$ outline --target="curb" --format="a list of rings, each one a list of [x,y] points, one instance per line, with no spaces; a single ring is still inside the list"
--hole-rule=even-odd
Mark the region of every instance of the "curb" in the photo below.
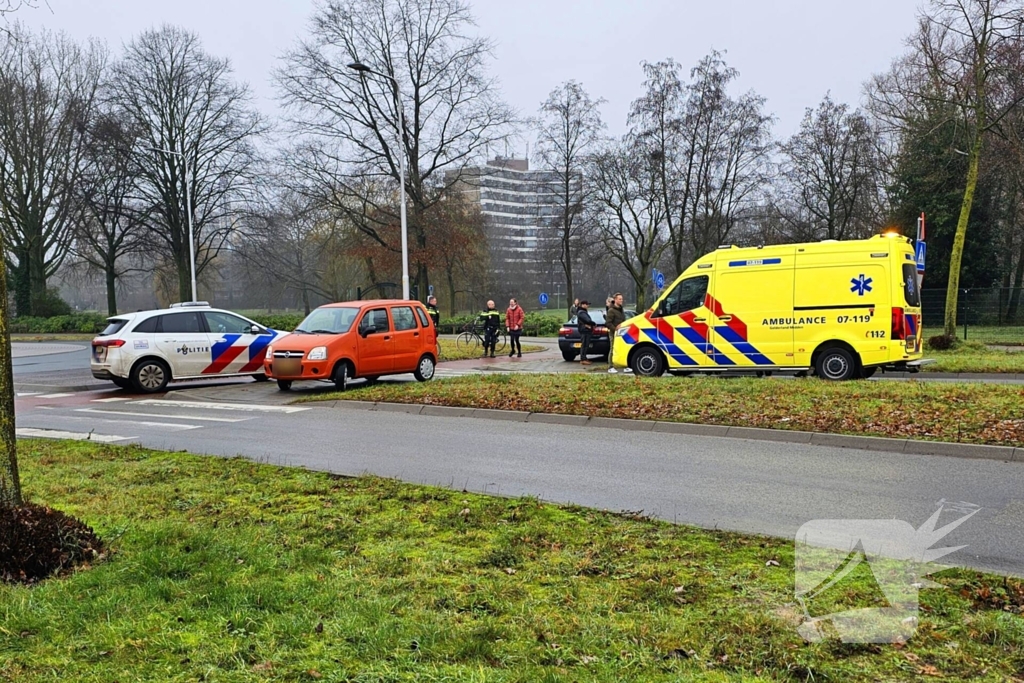
[[[584,426],[631,431],[742,439],[857,449],[869,451],[995,460],[1024,463],[1024,448],[905,439],[740,427],[587,416],[428,405],[339,400],[321,406],[341,409],[378,411],[419,415],[485,419],[571,426]]]

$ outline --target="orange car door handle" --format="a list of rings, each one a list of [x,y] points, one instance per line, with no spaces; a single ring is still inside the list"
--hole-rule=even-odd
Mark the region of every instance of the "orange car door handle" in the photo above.
[[[415,332],[414,335],[414,337],[418,337],[421,335],[417,332]]]
[[[384,341],[387,341],[391,339],[391,336],[387,335],[389,336],[384,336]]]

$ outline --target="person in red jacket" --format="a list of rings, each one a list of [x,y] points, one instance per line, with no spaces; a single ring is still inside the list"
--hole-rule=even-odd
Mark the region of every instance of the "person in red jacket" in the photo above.
[[[510,345],[511,349],[509,355],[510,358],[516,355],[520,358],[522,357],[522,350],[520,338],[522,333],[525,316],[523,309],[518,306],[517,300],[513,298],[509,301],[509,306],[506,312],[505,324],[510,336]]]

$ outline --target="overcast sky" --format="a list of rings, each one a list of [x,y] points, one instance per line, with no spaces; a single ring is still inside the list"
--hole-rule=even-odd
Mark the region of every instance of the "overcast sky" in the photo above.
[[[611,133],[623,133],[629,103],[641,93],[641,62],[673,57],[688,69],[712,48],[726,52],[726,61],[740,72],[739,89],[753,89],[767,98],[768,110],[777,116],[776,135],[787,136],[794,132],[806,107],[816,105],[828,90],[835,99],[859,105],[864,81],[873,73],[886,69],[892,58],[904,50],[904,39],[914,28],[919,0],[571,0],[472,0],[480,32],[497,42],[492,71],[500,80],[507,102],[530,115],[553,88],[567,79],[580,80],[592,95],[608,100],[602,111]],[[260,107],[272,115],[276,108],[270,74],[282,53],[304,34],[314,0],[43,0],[40,8],[20,11],[18,19],[32,26],[63,30],[76,38],[99,37],[116,49],[138,32],[166,22],[181,25],[200,34],[209,53],[230,57],[237,76],[251,85]]]

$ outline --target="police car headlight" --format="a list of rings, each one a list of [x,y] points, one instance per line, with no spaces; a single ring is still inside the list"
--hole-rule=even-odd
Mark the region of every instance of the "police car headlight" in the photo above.
[[[272,361],[273,359],[273,347],[272,345],[267,347],[266,356],[265,354],[265,359],[268,360]]]
[[[315,348],[311,350],[306,359],[312,361],[326,360],[327,356],[327,350],[325,346],[315,347]]]

